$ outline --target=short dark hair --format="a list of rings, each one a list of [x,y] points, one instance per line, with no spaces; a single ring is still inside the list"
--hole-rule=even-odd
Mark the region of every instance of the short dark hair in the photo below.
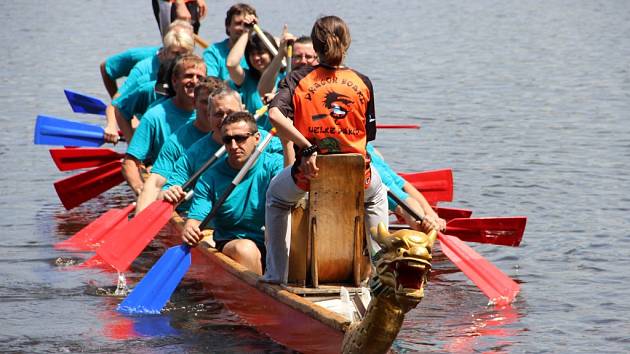
[[[237,15],[247,14],[251,14],[257,17],[256,11],[254,7],[248,4],[242,3],[237,3],[229,8],[226,14],[225,22],[226,34],[229,36],[227,29],[231,22],[233,17]]]
[[[313,43],[311,38],[312,37],[303,35],[303,36],[298,37],[295,41],[295,43],[304,44],[311,44]]]
[[[230,114],[222,121],[221,125],[221,129],[226,126],[232,124],[240,122],[246,122],[249,128],[250,133],[254,133],[258,132],[258,128],[255,120],[252,114],[246,111],[242,111],[238,112],[234,112]]]

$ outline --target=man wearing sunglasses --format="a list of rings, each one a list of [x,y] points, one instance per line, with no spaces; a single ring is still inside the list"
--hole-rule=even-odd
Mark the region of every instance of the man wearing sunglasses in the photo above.
[[[272,178],[284,168],[282,155],[263,152],[242,180],[219,208],[218,212],[211,224],[214,230],[213,237],[217,249],[255,273],[262,276],[263,264],[266,253],[264,243],[264,219],[266,196],[266,191]],[[226,117],[221,127],[222,139],[228,155],[216,162],[215,166],[202,175],[197,183],[188,217],[182,235],[182,241],[191,246],[195,246],[203,238],[199,225],[212,209],[213,203],[217,201],[252,154],[261,137],[255,121],[249,112],[235,112]]]

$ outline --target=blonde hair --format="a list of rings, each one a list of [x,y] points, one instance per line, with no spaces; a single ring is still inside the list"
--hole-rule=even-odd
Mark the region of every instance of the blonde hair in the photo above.
[[[178,77],[180,73],[181,73],[190,67],[203,67],[204,71],[206,70],[205,63],[203,59],[195,54],[187,54],[178,58],[173,69],[172,77]]]
[[[167,33],[172,30],[177,29],[189,30],[192,33],[190,34],[194,33],[194,29],[192,24],[188,21],[180,19],[177,19],[172,22],[169,25],[167,29]]]
[[[349,29],[344,21],[340,18],[336,16],[326,16],[318,19],[313,26],[311,34],[314,49],[318,54],[321,62],[325,63],[332,66],[337,66],[341,64],[351,43],[351,38]]]
[[[163,45],[165,50],[170,51],[175,47],[179,48],[183,48],[187,53],[192,53],[195,45],[193,36],[192,31],[189,31],[181,27],[174,27],[173,29],[168,31],[163,40]]]

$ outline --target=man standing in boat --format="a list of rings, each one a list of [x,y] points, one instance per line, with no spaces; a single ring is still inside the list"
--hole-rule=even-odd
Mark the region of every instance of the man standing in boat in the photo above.
[[[283,157],[279,154],[263,152],[241,181],[221,206],[212,222],[214,231],[213,236],[217,249],[258,275],[262,275],[263,267],[266,252],[264,243],[265,199],[267,189],[272,178],[283,169]],[[192,203],[182,235],[182,241],[191,246],[195,246],[203,237],[199,225],[211,210],[213,205],[221,196],[255,150],[261,136],[253,116],[247,112],[235,112],[226,117],[221,126],[222,140],[227,150],[227,156],[217,161],[215,166],[202,175],[196,186]]]
[[[152,163],[157,157],[164,143],[172,133],[185,124],[195,118],[194,93],[195,88],[200,81],[205,80],[206,67],[202,59],[195,55],[186,55],[179,59],[174,68],[171,83],[175,92],[174,97],[164,100],[147,111],[140,123],[128,148],[124,159],[122,172],[130,186],[136,195],[140,195],[144,184],[140,172],[141,163]]]

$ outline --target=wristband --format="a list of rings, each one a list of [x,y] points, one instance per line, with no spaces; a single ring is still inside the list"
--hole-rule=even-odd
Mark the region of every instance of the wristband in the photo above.
[[[319,147],[316,145],[312,145],[303,149],[302,148],[301,155],[303,157],[309,157],[313,155],[314,153],[319,152]]]

